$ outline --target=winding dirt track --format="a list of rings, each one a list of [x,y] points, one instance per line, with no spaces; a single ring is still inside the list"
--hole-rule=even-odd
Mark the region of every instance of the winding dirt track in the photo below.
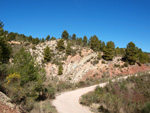
[[[97,85],[94,85],[89,87],[83,88],[81,88],[76,90],[63,93],[59,94],[61,95],[56,96],[56,99],[52,102],[53,106],[55,106],[58,112],[59,113],[92,113],[87,107],[83,106],[79,103],[79,99],[82,95],[94,90],[95,89]],[[97,84],[101,87],[105,87],[104,86],[109,83],[107,82],[99,84]],[[129,76],[127,76],[119,78],[120,79],[125,79]],[[114,81],[113,79],[112,81]]]

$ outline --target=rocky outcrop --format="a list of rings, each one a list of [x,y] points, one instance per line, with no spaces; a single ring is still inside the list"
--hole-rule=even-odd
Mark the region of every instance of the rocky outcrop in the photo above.
[[[103,76],[111,76],[109,77],[120,75],[120,74],[124,75],[133,74],[139,72],[146,71],[150,70],[150,67],[146,65],[143,64],[140,66],[136,64],[137,65],[134,65],[126,67],[125,68],[124,63],[121,59],[121,57],[116,57],[112,60],[114,61],[104,61],[103,59],[99,60],[97,60],[97,54],[99,53],[94,52],[89,48],[84,48],[74,47],[72,48],[79,50],[80,48],[80,53],[78,53],[74,56],[68,56],[67,59],[62,61],[63,63],[63,75],[58,75],[58,65],[50,63],[45,64],[45,66],[47,81],[51,79],[52,77],[56,77],[60,79],[61,80],[67,80],[73,83],[79,82],[81,80],[86,80],[87,78],[94,77],[99,78]],[[65,55],[65,53],[59,53],[56,49],[57,41],[59,40],[54,40],[52,41],[47,41],[38,45],[37,45],[35,50],[31,49],[28,51],[30,51],[32,55],[36,57],[36,61],[41,65],[42,64],[43,56],[43,49],[48,45],[55,55],[55,59],[58,61],[61,56],[62,59]]]
[[[5,93],[0,92],[0,113],[20,113],[19,109],[16,105],[11,103],[11,99],[4,94]]]

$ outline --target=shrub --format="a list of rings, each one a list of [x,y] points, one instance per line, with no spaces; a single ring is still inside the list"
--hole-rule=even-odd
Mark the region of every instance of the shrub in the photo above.
[[[97,58],[99,60],[101,60],[102,57],[100,52],[99,51]]]
[[[13,65],[12,63],[11,66],[9,70],[10,75],[6,77],[5,81],[5,85],[4,86],[8,95],[12,100],[13,102],[17,102],[18,104],[22,103],[22,106],[27,110],[31,110],[33,106],[32,103],[38,98],[40,93],[42,90],[42,86],[43,82],[45,79],[45,74],[44,70],[40,68],[34,63],[34,59],[33,58],[30,54],[31,53],[27,52],[22,48],[18,54],[15,57],[13,61]]]
[[[114,67],[120,67],[120,65],[118,64],[114,64]]]
[[[94,66],[95,65],[98,64],[99,60],[95,60],[91,62]]]
[[[63,66],[61,65],[59,65],[58,70],[58,75],[62,75],[63,73]]]
[[[31,49],[36,50],[36,47],[34,46],[31,47],[33,48]]]
[[[105,62],[106,61],[102,60],[102,64],[105,64]]]
[[[128,67],[128,63],[126,61],[124,64],[124,67]]]
[[[61,92],[69,89],[74,89],[74,84],[73,84],[68,81],[59,81],[58,85],[57,86],[57,91]]]
[[[80,87],[85,87],[86,85],[87,84],[83,81],[80,81],[77,86]]]
[[[143,76],[136,76],[138,77],[133,76],[128,78],[125,80],[121,80],[114,82],[110,81],[104,88],[97,87],[94,91],[87,94],[83,95],[81,99],[80,98],[80,103],[86,105],[90,106],[93,103],[97,103],[101,105],[98,109],[99,112],[103,111],[113,113],[119,113],[121,108],[124,112],[141,113],[149,113],[150,111],[150,102],[148,101],[150,98],[150,94],[149,89],[150,89],[149,85],[150,79],[150,74],[146,74],[138,74]]]

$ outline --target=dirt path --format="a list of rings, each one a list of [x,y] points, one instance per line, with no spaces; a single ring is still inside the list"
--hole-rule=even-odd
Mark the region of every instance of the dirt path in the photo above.
[[[57,96],[56,97],[56,98],[52,103],[56,108],[59,113],[91,113],[91,112],[87,107],[83,106],[79,103],[79,99],[82,95],[94,90],[95,89],[97,85],[93,85],[95,86],[92,86],[84,88],[78,89],[76,90],[63,93]],[[104,87],[108,82],[103,83],[99,84],[100,87]],[[125,77],[119,78],[120,79],[124,78],[125,80],[128,76]]]

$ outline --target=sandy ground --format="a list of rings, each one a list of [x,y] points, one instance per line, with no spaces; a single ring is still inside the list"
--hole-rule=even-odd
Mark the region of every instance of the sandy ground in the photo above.
[[[92,113],[89,109],[88,107],[83,106],[79,103],[79,99],[82,95],[94,90],[95,89],[97,85],[93,85],[95,86],[85,87],[87,88],[81,88],[76,90],[63,93],[59,94],[61,95],[56,96],[56,99],[52,102],[53,106],[55,106],[58,112],[59,113]],[[97,84],[101,87],[103,87],[109,82],[106,82],[105,83]],[[129,76],[124,76],[126,77],[118,78],[120,79],[124,78],[125,79]],[[112,81],[114,81],[113,79]]]

